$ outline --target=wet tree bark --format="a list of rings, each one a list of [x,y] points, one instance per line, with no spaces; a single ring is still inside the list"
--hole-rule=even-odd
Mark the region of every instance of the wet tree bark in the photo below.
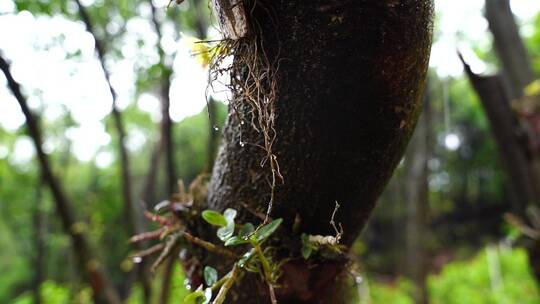
[[[331,0],[317,0],[311,1],[285,0],[267,1],[245,1],[250,20],[260,26],[260,41],[271,63],[281,58],[277,77],[278,95],[275,104],[275,118],[276,140],[273,146],[284,180],[275,190],[275,206],[271,217],[285,219],[278,235],[278,256],[292,258],[283,266],[282,287],[276,290],[279,303],[348,303],[352,301],[347,293],[341,291],[346,260],[321,261],[313,265],[300,258],[300,233],[328,235],[335,234],[329,222],[336,200],[342,205],[335,218],[344,227],[343,244],[349,246],[355,240],[369,217],[375,202],[400,159],[415,126],[419,114],[431,42],[433,3],[429,0]],[[271,175],[268,167],[260,168],[265,153],[254,144],[261,144],[261,135],[230,112],[224,128],[222,145],[215,164],[209,189],[208,206],[217,210],[233,207],[240,211],[240,218],[253,220],[253,216],[240,206],[246,204],[262,212],[266,210],[270,192],[268,181]],[[260,303],[269,302],[264,292],[251,280],[244,279],[228,303]],[[249,117],[249,106],[239,106],[240,114]],[[298,230],[292,231],[296,221]],[[240,139],[249,144],[240,145]]]

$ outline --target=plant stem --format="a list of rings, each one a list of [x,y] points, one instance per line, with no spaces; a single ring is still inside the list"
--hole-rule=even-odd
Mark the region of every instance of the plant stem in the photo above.
[[[239,257],[233,252],[227,249],[218,246],[206,241],[192,235],[186,232],[183,232],[183,236],[185,240],[201,247],[209,251],[228,258],[234,259],[238,259]]]
[[[272,304],[277,304],[277,301],[274,289],[272,284],[271,269],[270,264],[268,260],[264,255],[259,243],[254,242],[252,243],[254,247],[262,266],[266,283],[267,283]]]
[[[213,304],[220,304],[224,303],[224,301],[228,292],[232,286],[236,279],[238,272],[238,267],[236,263],[235,263],[232,270],[231,271],[226,277],[227,279],[225,280],[216,297],[214,300]]]

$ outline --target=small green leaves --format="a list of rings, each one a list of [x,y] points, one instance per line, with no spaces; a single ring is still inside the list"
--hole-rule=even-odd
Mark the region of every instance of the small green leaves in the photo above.
[[[225,246],[235,246],[250,243],[250,237],[253,233],[255,229],[253,224],[249,223],[247,223],[243,225],[238,234],[238,236],[234,236],[230,238],[225,242]]]
[[[186,304],[201,304],[205,302],[206,298],[204,293],[200,290],[197,290],[187,295],[184,299],[183,303]]]
[[[206,304],[210,303],[210,302],[212,298],[212,289],[209,287],[205,289],[204,294],[205,299],[202,304]]]
[[[229,208],[228,209],[227,208],[223,214],[224,218],[225,218],[227,223],[232,222],[234,222],[234,220],[237,214],[237,211],[235,209]]]
[[[238,235],[243,238],[247,238],[248,237],[252,234],[255,229],[253,224],[249,223],[245,223],[240,230]]]
[[[206,285],[207,286],[211,286],[215,284],[217,282],[218,276],[217,270],[209,266],[205,266],[203,273],[204,274],[204,278]]]
[[[215,211],[211,210],[204,210],[202,213],[202,218],[211,225],[218,226],[222,227],[227,225],[227,221],[225,217],[221,214]]]
[[[222,241],[225,242],[233,236],[234,232],[235,225],[234,222],[228,222],[226,226],[219,229],[218,228],[217,234],[218,238]]]
[[[227,246],[235,246],[250,243],[249,239],[243,238],[245,237],[236,236],[234,236],[226,240],[224,245]]]
[[[280,218],[275,220],[274,220],[268,224],[265,225],[258,230],[255,235],[256,235],[256,242],[260,242],[266,239],[275,232],[282,222],[284,220]]]
[[[307,234],[303,233],[301,237],[302,243],[302,250],[301,248],[302,255],[304,259],[309,259],[313,252],[318,250],[318,247],[309,240],[309,236]]]
[[[235,225],[234,220],[237,214],[236,210],[229,208],[223,213],[223,215],[215,211],[211,210],[206,210],[202,212],[202,216],[205,221],[212,225],[221,227],[217,232],[218,238],[224,242],[231,238],[234,234]]]
[[[255,250],[253,249],[243,255],[238,262],[238,266],[242,267],[242,268],[246,266],[246,265],[255,254]]]

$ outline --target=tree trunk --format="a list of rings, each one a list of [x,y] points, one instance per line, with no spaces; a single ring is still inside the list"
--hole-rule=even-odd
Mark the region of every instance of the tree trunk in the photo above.
[[[426,240],[426,228],[428,201],[428,162],[430,155],[430,149],[431,143],[429,134],[431,129],[430,120],[430,111],[428,89],[424,95],[424,111],[420,117],[419,121],[406,153],[405,162],[405,197],[407,205],[405,237],[406,241],[406,272],[415,285],[413,296],[415,303],[422,304],[428,303],[428,296],[426,282],[427,277],[426,252],[425,244]]]
[[[530,205],[540,206],[540,176],[535,169],[534,160],[527,156],[527,148],[525,143],[518,136],[519,125],[517,120],[510,108],[510,101],[504,88],[502,79],[500,75],[489,76],[485,77],[474,74],[466,63],[462,59],[468,76],[483,105],[491,125],[492,131],[498,146],[502,162],[506,172],[512,192],[512,197],[517,200],[513,205],[513,212],[518,215],[527,222],[527,210]],[[537,282],[540,285],[540,241],[534,239],[531,245],[527,246],[529,261]]]
[[[65,194],[63,189],[59,181],[53,172],[49,160],[48,155],[43,151],[42,144],[42,135],[36,118],[29,108],[25,98],[22,94],[19,84],[14,80],[9,69],[9,65],[5,59],[0,56],[0,68],[5,75],[10,89],[17,100],[26,119],[27,132],[32,139],[36,152],[44,182],[48,185],[54,200],[55,206],[65,232],[70,237],[75,257],[77,261],[77,269],[84,278],[85,282],[91,287],[93,294],[93,299],[95,303],[120,303],[119,297],[116,291],[110,283],[105,271],[93,252],[84,232],[80,227],[81,223],[77,220],[73,211],[73,204]]]
[[[533,167],[532,160],[527,155],[527,147],[524,139],[520,138],[519,133],[520,126],[510,107],[510,100],[503,84],[503,81],[500,75],[486,76],[475,75],[462,59],[465,69],[470,81],[478,95],[482,103],[491,126],[492,133],[496,141],[502,163],[508,176],[512,195],[516,200],[512,205],[513,212],[525,217],[525,212],[529,204],[539,205],[540,201],[540,187],[539,178]]]
[[[46,232],[46,225],[43,207],[43,185],[42,178],[39,178],[36,189],[36,198],[33,217],[35,250],[34,263],[34,275],[32,284],[33,300],[34,304],[42,304],[41,290],[41,286],[43,282],[45,273],[44,272],[45,245],[44,240]]]
[[[345,292],[336,292],[344,287],[337,279],[346,267],[346,260],[322,261],[314,266],[300,258],[300,235],[292,230],[296,217],[300,233],[330,235],[335,233],[329,223],[336,200],[341,206],[335,220],[344,227],[343,245],[350,246],[362,229],[377,199],[400,159],[412,132],[421,109],[421,99],[430,51],[433,6],[430,0],[312,1],[285,0],[267,1],[244,1],[250,24],[257,24],[260,30],[243,39],[256,39],[260,46],[258,56],[267,55],[270,62],[280,62],[276,77],[278,94],[274,103],[276,139],[273,148],[283,176],[283,183],[278,183],[275,190],[275,208],[270,216],[285,219],[278,234],[279,242],[276,246],[280,257],[291,257],[290,261],[283,265],[282,286],[276,290],[279,303],[349,303],[350,299]],[[268,165],[261,169],[261,161],[267,154],[255,144],[262,144],[261,135],[248,124],[241,124],[239,117],[251,118],[250,106],[240,103],[235,116],[232,109],[223,131],[223,142],[217,158],[209,188],[208,208],[219,210],[229,207],[239,209],[241,219],[254,218],[240,204],[246,204],[257,210],[266,210],[271,194],[268,182],[272,177]],[[229,303],[256,303],[265,293],[246,285],[236,290]]]
[[[528,55],[519,33],[519,30],[510,7],[510,0],[486,0],[485,8],[486,17],[489,23],[489,28],[493,35],[495,49],[502,63],[503,73],[507,78],[509,86],[509,98],[514,99],[523,97],[523,89],[535,79],[534,72]]]

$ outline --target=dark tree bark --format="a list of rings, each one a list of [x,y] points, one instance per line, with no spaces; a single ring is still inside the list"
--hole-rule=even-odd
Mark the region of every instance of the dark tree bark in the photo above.
[[[313,266],[299,258],[300,236],[291,230],[296,217],[300,223],[298,231],[309,234],[334,235],[329,222],[336,200],[342,205],[335,219],[344,227],[343,244],[349,246],[357,237],[369,216],[377,199],[402,155],[421,111],[421,101],[431,42],[433,4],[428,0],[390,0],[338,1],[318,0],[306,2],[295,0],[259,1],[244,1],[251,23],[261,25],[256,35],[271,63],[281,59],[277,77],[278,95],[275,101],[275,118],[276,140],[273,146],[284,180],[275,190],[275,206],[271,217],[285,219],[279,234],[279,256],[293,258],[283,266],[282,287],[276,290],[279,303],[348,303],[351,299],[338,291],[344,286],[336,281],[345,268],[346,261],[325,261]],[[240,210],[240,219],[250,218],[250,213],[241,207],[244,203],[257,210],[266,210],[270,194],[268,182],[271,178],[269,169],[259,167],[265,152],[251,144],[261,144],[261,136],[247,124],[241,125],[238,116],[229,114],[224,128],[222,145],[216,161],[209,189],[208,203],[210,208],[220,210],[230,206]],[[247,283],[230,303],[254,303],[267,301],[264,294]],[[250,117],[250,107],[239,106],[240,116]],[[249,145],[240,146],[240,136]]]
[[[78,270],[83,276],[85,281],[92,289],[95,303],[120,303],[119,297],[115,290],[110,283],[105,272],[97,258],[96,258],[84,233],[76,228],[79,223],[74,214],[73,209],[73,204],[65,194],[63,189],[59,181],[53,172],[47,154],[43,151],[42,144],[42,135],[36,119],[27,104],[26,98],[22,94],[19,84],[14,80],[9,69],[9,63],[0,55],[0,69],[5,75],[10,89],[17,100],[26,119],[27,131],[34,144],[42,175],[45,182],[49,187],[54,199],[55,205],[64,230],[71,238],[72,246],[77,262]]]
[[[407,205],[405,237],[406,241],[406,272],[416,286],[413,292],[413,298],[417,304],[425,304],[429,302],[426,283],[427,277],[426,256],[426,233],[428,198],[428,162],[430,155],[430,148],[432,144],[430,140],[431,122],[428,88],[424,95],[424,109],[408,148],[405,159],[405,197]]]
[[[523,97],[523,89],[535,79],[535,75],[528,55],[522,40],[519,34],[519,30],[510,7],[510,0],[486,0],[485,9],[486,17],[489,23],[489,28],[493,35],[495,49],[502,63],[503,73],[507,78],[509,86],[509,98],[514,99]]]

